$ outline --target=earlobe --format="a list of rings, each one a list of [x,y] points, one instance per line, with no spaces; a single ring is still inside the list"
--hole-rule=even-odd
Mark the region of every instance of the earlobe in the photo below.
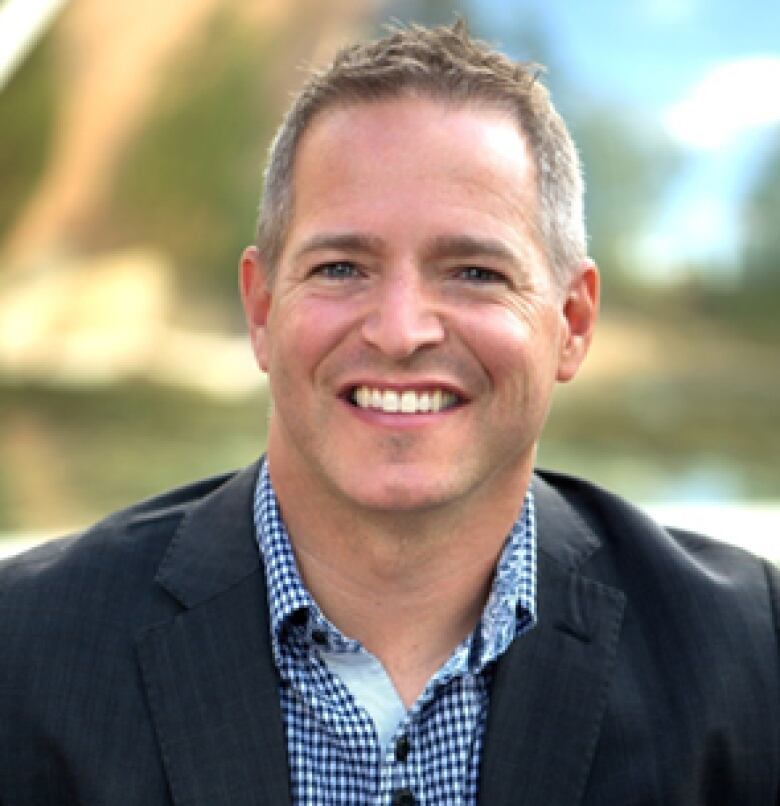
[[[598,314],[600,287],[599,273],[595,263],[589,257],[579,266],[568,287],[563,304],[563,313],[565,332],[561,344],[557,376],[558,382],[567,382],[575,376],[587,353],[592,339]]]
[[[259,367],[265,372],[268,367],[268,343],[267,326],[271,303],[271,295],[267,268],[256,246],[250,246],[245,249],[241,256],[239,268],[239,286],[251,343]]]

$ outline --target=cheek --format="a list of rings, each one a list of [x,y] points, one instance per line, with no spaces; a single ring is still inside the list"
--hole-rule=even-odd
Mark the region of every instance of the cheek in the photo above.
[[[464,341],[495,381],[498,376],[504,376],[513,369],[517,370],[525,363],[532,341],[532,332],[527,322],[519,318],[511,311],[505,308],[486,309],[476,308],[459,317],[459,330]]]
[[[334,300],[314,298],[308,298],[285,304],[280,304],[271,311],[268,342],[269,364],[288,376],[299,370],[312,371],[340,344],[355,326],[356,318],[354,311]]]
[[[460,318],[460,330],[464,343],[481,364],[495,390],[506,390],[513,398],[520,396],[524,402],[538,393],[545,395],[553,384],[557,368],[557,355],[559,336],[556,313],[550,309],[538,317],[520,317],[512,310],[505,307],[489,311],[474,311],[472,315]]]

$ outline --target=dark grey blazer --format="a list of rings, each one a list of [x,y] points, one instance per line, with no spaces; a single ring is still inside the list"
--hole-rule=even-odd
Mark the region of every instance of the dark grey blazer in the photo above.
[[[44,546],[0,566],[0,804],[8,806],[201,804],[207,806],[289,803],[287,762],[275,673],[270,657],[264,580],[253,533],[251,502],[256,466],[232,476],[206,480],[114,515],[79,537]],[[483,758],[481,804],[631,806],[635,804],[761,806],[780,803],[780,669],[778,663],[778,570],[741,551],[691,535],[662,530],[621,500],[576,479],[543,473],[535,478],[539,536],[539,624],[498,662]]]

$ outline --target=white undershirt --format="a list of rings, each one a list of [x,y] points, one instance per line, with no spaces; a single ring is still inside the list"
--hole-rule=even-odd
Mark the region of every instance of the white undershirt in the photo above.
[[[356,653],[332,652],[320,649],[321,658],[331,672],[342,680],[359,705],[367,711],[374,723],[380,746],[385,750],[406,713],[406,709],[390,678],[379,660],[364,649]]]

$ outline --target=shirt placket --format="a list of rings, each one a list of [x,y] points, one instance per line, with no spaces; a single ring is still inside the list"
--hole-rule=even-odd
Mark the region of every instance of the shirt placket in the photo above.
[[[382,760],[373,722],[369,714],[358,706],[342,681],[329,670],[319,655],[318,648],[327,642],[327,637],[317,636],[317,640],[311,641],[312,633],[319,629],[316,625],[307,637],[300,636],[294,663],[289,664],[289,683],[317,721],[322,736],[327,736],[330,743],[330,752],[336,751],[342,759],[348,759],[349,777],[353,781],[356,792],[355,800],[348,800],[356,806],[369,803],[372,796],[380,787]],[[327,770],[327,763],[324,757],[315,762],[316,766]]]
[[[376,806],[413,806],[424,802],[422,796],[424,782],[422,778],[421,759],[418,749],[419,745],[418,725],[411,711],[399,725],[395,733],[385,749],[380,772],[380,783],[375,799],[371,802]]]

